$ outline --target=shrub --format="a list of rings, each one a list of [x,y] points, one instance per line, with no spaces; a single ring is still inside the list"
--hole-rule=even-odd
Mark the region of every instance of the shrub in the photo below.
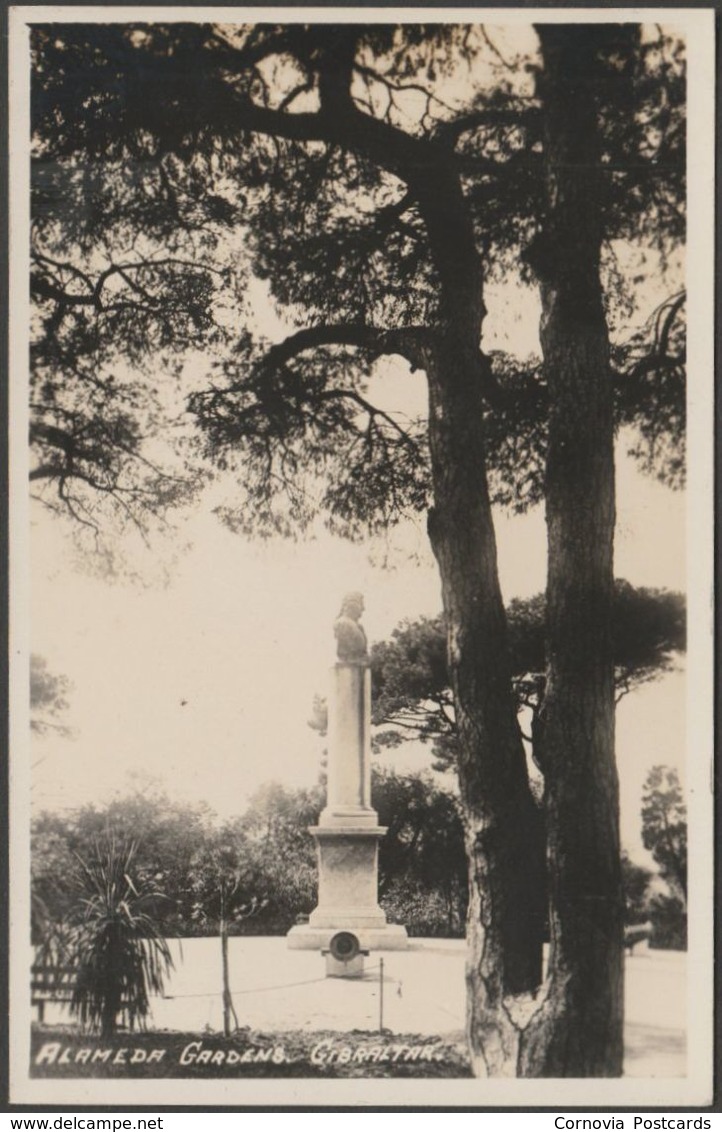
[[[151,993],[162,993],[165,976],[173,966],[170,951],[147,907],[163,895],[153,890],[139,891],[130,875],[136,848],[134,843],[124,844],[109,833],[102,843],[96,843],[94,856],[86,861],[79,857],[76,880],[78,901],[72,915],[73,926],[72,953],[77,972],[76,983],[71,1002],[71,1010],[83,1024],[109,1037],[116,1031],[119,1014],[124,1011],[131,1029],[138,1023],[142,1024],[149,1013]]]
[[[654,949],[687,950],[687,913],[682,901],[677,895],[665,895],[661,894],[653,897],[650,904],[650,920],[652,924],[652,932],[649,945]]]

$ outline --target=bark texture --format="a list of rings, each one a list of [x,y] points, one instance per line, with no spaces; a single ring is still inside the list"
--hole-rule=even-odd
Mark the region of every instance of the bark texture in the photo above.
[[[480,395],[466,375],[467,366],[449,349],[442,378],[434,365],[428,367],[430,390],[430,434],[434,472],[434,508],[429,520],[429,534],[440,567],[460,749],[458,768],[465,824],[470,887],[467,932],[467,1027],[472,1060],[477,1076],[516,1074],[519,1034],[504,1006],[509,994],[536,989],[541,979],[541,943],[544,913],[539,872],[538,816],[530,793],[524,751],[512,699],[504,612],[497,575],[496,546],[484,471]],[[459,459],[459,452],[468,453],[468,459]]]
[[[608,339],[599,274],[602,214],[599,138],[595,87],[599,73],[600,29],[590,26],[539,26],[543,58],[540,92],[543,101],[547,210],[545,228],[532,260],[541,282],[543,306],[541,334],[550,405],[546,498],[548,537],[548,672],[542,727],[541,763],[544,773],[549,865],[551,949],[545,1000],[525,1033],[519,1068],[525,1076],[616,1076],[622,1073],[623,927],[617,780],[614,752],[614,700],[611,622],[613,587],[614,478],[612,403]]]
[[[435,259],[442,282],[442,329],[425,363],[429,387],[429,431],[434,499],[428,530],[440,570],[460,750],[458,768],[466,834],[470,892],[467,931],[467,1028],[473,1068],[477,1076],[517,1074],[520,1035],[506,1008],[510,996],[537,988],[541,980],[541,946],[544,917],[543,853],[539,833],[539,816],[530,793],[525,755],[512,696],[506,620],[498,577],[496,544],[486,477],[483,425],[485,360],[479,350],[483,312],[481,267],[473,250],[473,233],[463,229],[467,214],[458,184],[440,172],[424,211],[433,250],[439,242],[445,251]],[[444,201],[444,216],[438,215],[438,201]]]

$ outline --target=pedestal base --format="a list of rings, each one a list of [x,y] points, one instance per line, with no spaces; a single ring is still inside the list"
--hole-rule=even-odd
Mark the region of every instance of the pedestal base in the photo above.
[[[326,953],[326,978],[363,978],[364,972],[365,955],[363,952],[348,960],[341,960],[337,959],[330,953]]]
[[[371,803],[370,744],[370,707],[371,695],[370,664],[363,647],[357,658],[347,659],[343,647],[339,653],[341,660],[332,668],[329,702],[329,745],[327,803],[316,825],[309,830],[316,843],[318,858],[318,903],[306,924],[296,926],[287,935],[288,947],[294,949],[326,950],[335,935],[348,932],[356,938],[361,951],[405,948],[407,944],[406,930],[401,926],[387,925],[385,915],[378,902],[378,843],[387,830],[378,824],[378,816]],[[349,631],[349,618],[344,614],[336,626]],[[365,636],[355,623],[351,627],[364,646]],[[362,607],[356,594],[350,605]],[[336,631],[340,647],[343,638]]]
[[[295,925],[286,936],[288,948],[296,950],[328,950],[332,938],[341,929],[351,932],[357,937],[362,950],[378,951],[405,950],[408,946],[407,930],[401,925],[387,925],[376,927],[357,926],[350,923],[344,923],[329,927],[322,927],[309,924]]]

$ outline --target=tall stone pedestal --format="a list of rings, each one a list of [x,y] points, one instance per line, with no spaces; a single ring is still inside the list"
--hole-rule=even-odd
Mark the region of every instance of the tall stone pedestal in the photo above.
[[[378,843],[387,830],[378,824],[378,817],[370,802],[370,670],[367,663],[337,663],[332,669],[329,702],[329,747],[327,804],[320,816],[318,826],[309,829],[317,844],[319,891],[318,905],[309,918],[309,924],[295,926],[287,935],[289,949],[326,949],[334,935],[341,930],[352,932],[357,938],[362,949],[398,949],[407,947],[406,929],[399,925],[389,925],[378,903]]]

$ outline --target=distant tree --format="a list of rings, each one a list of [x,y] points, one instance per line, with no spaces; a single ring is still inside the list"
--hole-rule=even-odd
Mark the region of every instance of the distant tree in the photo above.
[[[687,913],[686,904],[679,895],[672,893],[656,893],[650,900],[649,918],[652,925],[652,931],[650,939],[650,946],[655,949],[684,951],[687,947]]]
[[[374,736],[374,743],[383,746],[395,746],[407,739],[431,740],[435,744],[456,733],[453,699],[447,660],[446,632],[442,616],[434,619],[424,618],[404,622],[393,631],[390,640],[373,644],[371,650],[372,682],[372,722],[378,727],[392,726],[392,730],[379,731]]]
[[[686,612],[684,595],[676,592],[644,587],[634,587],[624,580],[616,580],[613,610],[613,634],[615,689],[617,703],[626,695],[644,684],[657,679],[674,666],[676,655],[686,650]]]
[[[446,634],[443,617],[406,621],[396,628],[388,641],[371,646],[373,722],[381,729],[375,736],[375,743],[390,747],[411,738],[432,742],[437,770],[452,766],[457,754],[456,725],[446,657]],[[620,578],[615,584],[612,630],[616,697],[617,702],[643,684],[657,678],[672,667],[675,655],[686,647],[685,604],[681,594],[663,590],[634,587]],[[539,766],[544,758],[534,746],[536,726],[544,705],[545,677],[545,599],[543,593],[528,599],[513,599],[507,610],[513,687],[518,711],[531,710],[531,729],[524,735]]]
[[[625,900],[625,925],[638,924],[649,919],[649,890],[652,874],[649,870],[633,862],[627,853],[622,852],[622,871]]]
[[[468,881],[463,827],[458,798],[447,790],[440,788],[428,774],[400,774],[374,768],[372,775],[372,801],[381,825],[388,829],[379,846],[379,896],[382,906],[414,934],[463,935],[468,901]]]
[[[52,673],[45,658],[37,654],[31,654],[30,663],[30,729],[38,736],[47,734],[50,730],[67,737],[72,734],[71,729],[62,721],[62,717],[69,707],[68,697],[72,687],[68,676]]]
[[[68,917],[75,901],[73,878],[77,865],[77,860],[69,846],[62,821],[55,823],[46,815],[42,822],[32,822],[31,835],[31,940],[36,950],[36,961],[55,965],[63,963],[68,941]]]
[[[136,868],[143,883],[164,894],[150,909],[168,936],[185,935],[193,900],[187,879],[193,857],[211,836],[215,816],[207,804],[200,802],[187,802],[171,799],[163,789],[142,783],[127,797],[113,799],[104,808],[85,807],[77,814],[77,836],[87,839],[97,828],[106,827],[116,832],[116,836],[137,839]]]
[[[307,826],[313,823],[323,803],[323,792],[319,786],[308,788],[290,788],[273,780],[259,787],[251,796],[239,823],[246,836],[270,850],[274,844],[282,847],[292,853],[295,845],[299,848],[308,844]]]
[[[172,800],[161,790],[145,785],[123,798],[117,798],[102,806],[89,805],[65,814],[42,813],[33,818],[31,829],[34,907],[38,900],[50,907],[56,917],[66,915],[73,901],[67,882],[72,872],[66,865],[77,855],[86,860],[94,854],[96,844],[111,833],[121,843],[135,842],[134,869],[138,881],[148,889],[147,908],[167,937],[187,934],[191,924],[192,897],[187,884],[190,861],[211,831],[212,817],[209,807],[202,803],[185,803]]]
[[[687,814],[678,772],[674,768],[657,765],[650,770],[644,784],[642,799],[642,837],[645,847],[650,850],[669,892],[654,892],[649,905],[649,917],[653,925],[651,947],[686,950],[687,942]]]
[[[231,825],[240,831],[259,861],[259,882],[265,907],[258,919],[258,928],[278,933],[287,931],[299,915],[308,914],[317,902],[317,866],[315,846],[308,832],[310,826],[315,825],[323,805],[324,792],[321,786],[292,789],[273,782],[263,786],[253,794],[244,813]]]
[[[198,862],[218,850],[219,827],[249,882],[240,903],[255,898],[255,912],[251,920],[228,918],[229,934],[245,931],[286,932],[300,913],[309,912],[315,903],[316,871],[314,848],[307,828],[315,822],[323,803],[321,789],[293,790],[272,783],[262,788],[238,817],[220,826],[216,816],[205,803],[187,803],[173,800],[164,792],[147,784],[102,806],[89,805],[65,814],[41,813],[32,820],[32,899],[34,936],[39,939],[44,925],[63,921],[75,904],[71,881],[76,857],[92,858],[96,844],[109,834],[124,843],[135,840],[134,878],[147,889],[146,906],[166,937],[218,932],[217,914],[209,904],[201,916],[198,907]]]
[[[658,765],[651,769],[645,781],[642,800],[642,838],[646,849],[650,850],[662,876],[671,887],[675,896],[686,906],[687,894],[687,812],[677,769]]]

